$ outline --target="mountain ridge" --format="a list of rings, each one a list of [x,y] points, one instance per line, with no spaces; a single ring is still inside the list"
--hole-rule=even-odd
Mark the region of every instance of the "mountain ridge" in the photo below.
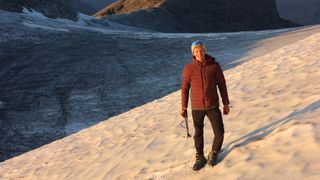
[[[40,0],[0,0],[0,9],[6,10],[7,11],[18,12],[22,13],[24,7],[31,11],[35,10],[50,18],[65,18],[70,19],[74,21],[78,20],[77,12],[70,5],[68,1],[64,0],[48,0],[44,1]]]
[[[297,24],[291,22],[280,18],[277,12],[275,0],[261,0],[257,1],[243,0],[207,0],[196,2],[192,0],[155,0],[151,1],[147,5],[144,1],[122,0],[113,3],[95,14],[93,15],[96,17],[113,21],[124,24],[162,32],[190,32],[195,33],[208,32],[239,31],[254,30],[273,29],[297,26]]]

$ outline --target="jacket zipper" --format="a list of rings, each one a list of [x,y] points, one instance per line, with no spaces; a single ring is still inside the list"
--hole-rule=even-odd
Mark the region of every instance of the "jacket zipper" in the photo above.
[[[202,63],[200,63],[201,71],[202,86],[202,93],[204,108],[206,109],[205,99],[204,92],[204,82],[203,71],[203,67]]]

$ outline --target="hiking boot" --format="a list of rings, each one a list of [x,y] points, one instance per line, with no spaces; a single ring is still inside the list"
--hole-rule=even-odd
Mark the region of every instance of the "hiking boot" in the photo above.
[[[205,155],[201,155],[197,154],[196,156],[196,160],[192,169],[195,171],[197,171],[204,167],[207,162],[207,161],[204,156]]]
[[[212,166],[212,167],[216,165],[217,163],[217,155],[218,153],[216,151],[212,150],[208,155],[208,165]]]

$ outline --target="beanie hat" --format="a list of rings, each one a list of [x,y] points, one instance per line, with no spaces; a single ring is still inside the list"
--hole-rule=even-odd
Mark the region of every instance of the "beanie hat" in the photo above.
[[[193,42],[191,46],[191,51],[193,56],[194,48],[202,46],[200,47],[203,47],[206,51],[206,47],[204,41],[200,40],[197,40]]]

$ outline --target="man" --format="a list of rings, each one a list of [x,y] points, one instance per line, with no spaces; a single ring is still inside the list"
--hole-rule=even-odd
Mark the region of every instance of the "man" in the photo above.
[[[224,136],[224,127],[221,112],[219,108],[219,97],[217,91],[218,86],[224,107],[223,108],[223,112],[226,116],[229,112],[229,101],[226,84],[222,69],[218,62],[216,62],[214,57],[212,57],[206,53],[206,48],[204,42],[200,40],[198,40],[192,43],[191,47],[193,63],[186,65],[183,71],[182,78],[182,84],[181,93],[182,105],[181,116],[185,118],[187,117],[187,110],[189,94],[189,90],[191,87],[191,104],[193,121],[195,129],[194,140],[196,151],[196,161],[192,169],[196,171],[204,167],[207,162],[210,166],[214,166],[217,159],[217,155],[221,149]],[[208,162],[206,159],[203,152],[204,146],[203,131],[205,114],[207,116],[211,124],[214,134],[212,149],[208,156]]]

